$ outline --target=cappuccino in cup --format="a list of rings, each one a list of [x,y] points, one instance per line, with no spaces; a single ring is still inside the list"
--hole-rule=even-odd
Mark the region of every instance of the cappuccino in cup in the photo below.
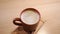
[[[39,20],[39,14],[33,10],[28,10],[24,11],[21,15],[21,20],[25,23],[31,25],[36,24]]]
[[[23,26],[23,28],[26,32],[30,32],[30,33],[36,30],[37,27],[39,23],[41,17],[39,11],[33,8],[27,8],[23,10],[20,15],[20,18],[15,18],[13,21],[14,24],[19,26]],[[18,21],[22,23],[15,22]]]

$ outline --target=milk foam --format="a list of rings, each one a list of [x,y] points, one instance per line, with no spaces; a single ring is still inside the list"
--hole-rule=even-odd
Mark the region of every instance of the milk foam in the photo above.
[[[23,12],[21,16],[22,21],[27,24],[34,24],[38,22],[39,20],[39,14],[38,13],[31,10],[26,10],[28,11]]]

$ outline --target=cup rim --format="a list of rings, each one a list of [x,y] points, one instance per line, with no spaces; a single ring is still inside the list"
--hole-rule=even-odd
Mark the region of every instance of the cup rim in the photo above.
[[[33,25],[37,23],[32,24],[28,24],[24,22],[23,21],[21,18],[22,13],[26,11],[27,10],[33,10],[39,14],[39,21],[38,19],[37,24],[39,22],[41,18],[41,14],[40,13],[37,9],[33,8],[27,8],[23,10],[22,11],[20,15],[20,18],[23,23],[27,25]]]

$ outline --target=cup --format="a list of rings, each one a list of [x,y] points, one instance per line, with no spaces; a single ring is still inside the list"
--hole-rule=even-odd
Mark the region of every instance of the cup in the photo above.
[[[14,24],[20,26],[24,27],[23,28],[26,32],[30,32],[35,31],[38,25],[41,18],[41,16],[38,10],[37,10],[33,8],[27,8],[23,10],[20,15],[20,18],[15,18],[13,21]],[[16,22],[19,21],[21,23]]]

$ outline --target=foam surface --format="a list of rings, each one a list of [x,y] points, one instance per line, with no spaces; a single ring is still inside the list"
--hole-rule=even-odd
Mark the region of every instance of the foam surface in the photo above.
[[[22,19],[24,23],[29,24],[34,24],[38,22],[39,18],[39,14],[38,13],[31,10],[26,10],[28,11],[23,12],[21,16],[21,20]]]

